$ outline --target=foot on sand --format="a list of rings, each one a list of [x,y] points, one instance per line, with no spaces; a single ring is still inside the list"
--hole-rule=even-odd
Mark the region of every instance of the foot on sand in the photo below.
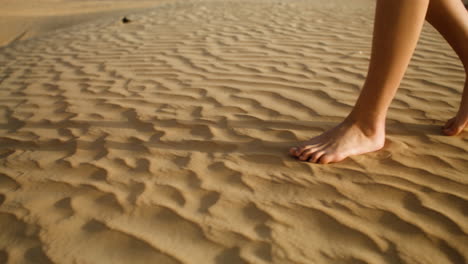
[[[458,114],[456,116],[448,120],[444,127],[443,127],[442,131],[445,135],[452,136],[456,135],[462,132],[464,128],[468,127],[468,114],[464,115]]]
[[[382,148],[384,144],[385,138],[384,126],[378,129],[364,129],[356,123],[355,123],[347,119],[334,128],[329,130],[318,136],[311,139],[300,146],[291,148],[290,150],[290,154],[302,161],[325,164],[329,163],[338,162],[352,155],[356,155],[376,151]]]

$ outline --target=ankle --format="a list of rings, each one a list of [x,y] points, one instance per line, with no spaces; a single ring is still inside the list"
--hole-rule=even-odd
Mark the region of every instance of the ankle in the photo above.
[[[359,115],[353,112],[351,112],[345,120],[344,122],[350,125],[358,127],[364,134],[366,136],[371,138],[376,137],[380,137],[385,135],[385,118],[372,118],[368,115],[364,116]]]

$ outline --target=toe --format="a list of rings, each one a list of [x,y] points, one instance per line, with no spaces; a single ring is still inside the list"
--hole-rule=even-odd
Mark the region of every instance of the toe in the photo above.
[[[446,124],[443,129],[443,133],[446,135],[451,136],[457,135],[458,134],[464,129],[465,125],[462,121],[461,123],[457,118],[451,118]]]
[[[332,156],[329,154],[326,154],[322,155],[318,161],[318,163],[323,164],[327,164],[331,162],[332,160]]]
[[[294,147],[290,148],[289,153],[293,156],[298,157],[302,155],[304,151],[308,150],[307,149],[306,147],[302,147],[298,146],[299,147]]]
[[[452,127],[447,127],[449,128],[444,128],[443,131],[444,134],[448,136],[452,136],[456,135],[456,130]]]
[[[446,135],[451,136],[455,135],[455,131],[456,132],[454,128],[455,128],[454,126],[455,122],[455,118],[452,118],[447,121],[442,130],[442,132]]]
[[[290,148],[289,152],[291,156],[299,157],[306,151],[312,148],[314,148],[321,144],[320,139],[322,137],[318,136],[313,138],[308,141],[303,142],[301,145],[294,147]]]
[[[317,163],[317,162],[320,158],[325,152],[323,151],[317,151],[315,152],[311,155],[310,156],[308,160],[309,162],[313,163]]]
[[[322,155],[318,161],[318,163],[322,164],[326,164],[338,162],[344,159],[345,158],[339,155],[333,154],[331,154],[326,153]]]
[[[307,145],[308,146],[303,146],[295,148],[297,149],[296,152],[296,156],[299,157],[309,151],[313,148],[313,146]]]
[[[299,156],[299,158],[301,161],[305,161],[309,159],[312,154],[315,153],[311,150],[308,150],[304,152]]]

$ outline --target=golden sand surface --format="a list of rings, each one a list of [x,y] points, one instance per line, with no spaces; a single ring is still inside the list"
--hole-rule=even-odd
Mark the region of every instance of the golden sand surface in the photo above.
[[[0,0],[0,46],[4,46],[19,41],[43,35],[49,32],[83,23],[87,23],[108,17],[124,16],[127,14],[147,9],[172,0],[67,0]]]
[[[121,23],[121,13],[55,30],[0,48],[0,263],[213,263],[218,264],[265,263],[370,263],[413,263],[462,264],[468,261],[468,144],[466,131],[454,138],[440,135],[440,126],[457,111],[464,82],[464,71],[456,55],[432,27],[425,25],[418,47],[388,115],[386,144],[382,151],[349,158],[338,164],[322,165],[300,162],[286,155],[288,148],[338,124],[351,109],[363,83],[369,61],[374,5],[357,1],[340,1],[264,0],[188,1],[175,0],[129,16],[130,23]]]

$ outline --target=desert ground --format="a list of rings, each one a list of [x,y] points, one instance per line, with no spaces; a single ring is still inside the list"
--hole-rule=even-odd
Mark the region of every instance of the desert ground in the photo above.
[[[113,263],[316,264],[398,264],[463,264],[468,262],[468,131],[453,137],[441,135],[441,126],[457,112],[464,83],[464,70],[456,55],[442,37],[429,24],[425,25],[415,53],[388,114],[386,143],[381,151],[348,158],[341,163],[323,165],[298,161],[287,154],[289,148],[338,124],[352,108],[366,76],[370,53],[375,2],[371,0],[203,0],[135,1],[50,0],[27,1],[0,0],[4,4],[0,13],[0,253],[0,263],[51,263],[94,264]]]

